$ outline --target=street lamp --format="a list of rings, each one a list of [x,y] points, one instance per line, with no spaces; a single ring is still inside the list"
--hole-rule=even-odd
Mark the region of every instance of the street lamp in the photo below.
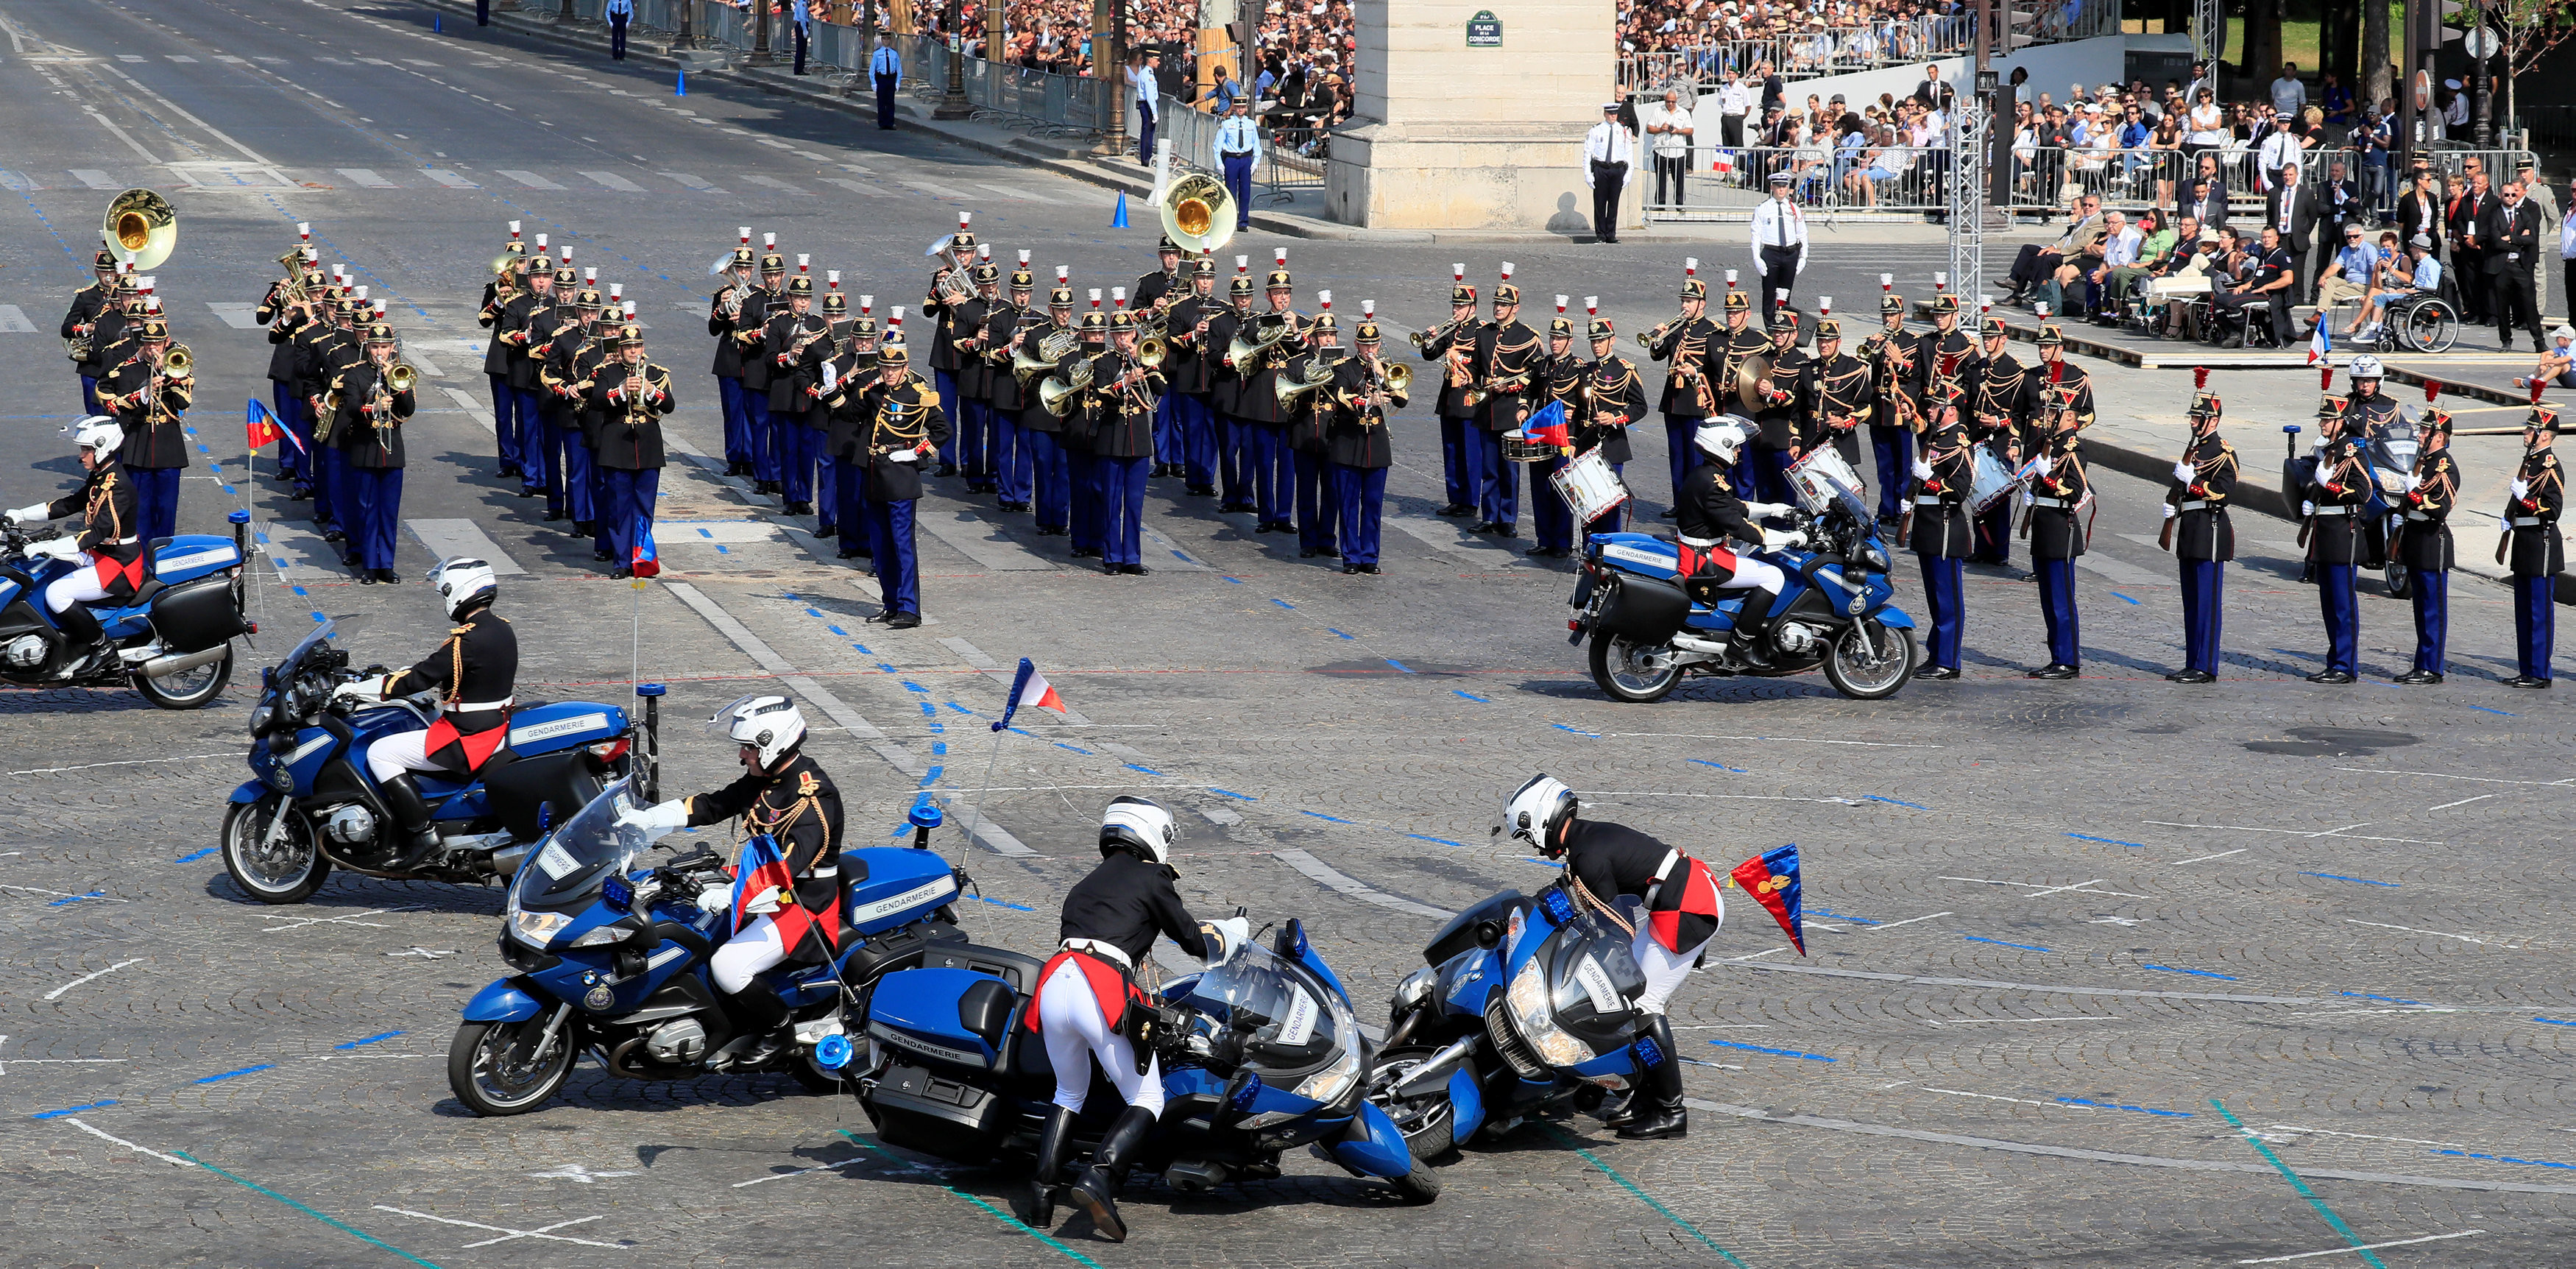
[[[769,20],[772,0],[751,0],[749,17],[753,24],[754,44],[746,63],[757,66],[774,65],[776,60],[772,52]]]
[[[963,65],[966,47],[962,27],[961,0],[947,0],[944,25],[949,44],[945,93],[932,112],[934,120],[958,120],[970,118],[974,108],[965,96]]]
[[[694,12],[697,0],[678,0],[680,25],[678,34],[670,47],[674,50],[690,50],[699,47],[694,28]]]

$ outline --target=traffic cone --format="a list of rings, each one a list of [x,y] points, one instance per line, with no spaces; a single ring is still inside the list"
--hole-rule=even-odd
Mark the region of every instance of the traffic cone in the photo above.
[[[686,96],[685,67],[678,70],[675,92],[675,96]]]
[[[1110,227],[1116,229],[1124,229],[1130,227],[1126,193],[1122,190],[1118,195]]]

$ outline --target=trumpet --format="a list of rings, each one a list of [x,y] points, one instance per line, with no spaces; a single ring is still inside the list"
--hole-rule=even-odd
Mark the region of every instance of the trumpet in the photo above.
[[[166,377],[181,380],[191,379],[193,372],[193,353],[185,343],[173,342],[165,352],[160,372]]]
[[[1454,318],[1437,327],[1424,331],[1416,331],[1409,337],[1418,351],[1426,351],[1429,344],[1454,333],[1463,323],[1473,320],[1472,316],[1461,318]]]
[[[1679,325],[1688,320],[1687,314],[1676,314],[1673,318],[1645,331],[1636,333],[1633,338],[1641,348],[1651,351],[1674,326]]]
[[[419,377],[417,369],[409,363],[396,360],[387,371],[384,377],[384,383],[390,392],[398,394],[413,390]]]

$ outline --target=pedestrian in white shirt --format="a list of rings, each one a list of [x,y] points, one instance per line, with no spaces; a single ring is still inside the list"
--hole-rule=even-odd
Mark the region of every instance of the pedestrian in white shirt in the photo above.
[[[1615,245],[1621,193],[1633,163],[1633,137],[1618,120],[1620,104],[1614,100],[1603,104],[1603,120],[1587,134],[1584,151],[1584,178],[1593,195],[1593,219],[1597,241]]]
[[[1728,70],[1718,95],[1721,127],[1720,144],[1729,149],[1739,149],[1745,145],[1745,122],[1758,103],[1757,87],[1732,70]]]
[[[1770,200],[1759,206],[1752,217],[1751,242],[1754,270],[1761,281],[1762,301],[1761,316],[1767,326],[1775,321],[1781,303],[1789,297],[1797,277],[1806,265],[1809,241],[1802,210],[1791,201],[1792,176],[1786,171],[1776,171],[1769,177]]]
[[[1233,98],[1231,112],[1219,127],[1213,146],[1215,157],[1236,207],[1238,232],[1248,230],[1250,209],[1252,205],[1252,173],[1261,156],[1262,146],[1259,129],[1250,117],[1253,98],[1249,92]]]
[[[1661,105],[1650,110],[1643,121],[1644,132],[1651,138],[1655,172],[1656,205],[1677,206],[1687,201],[1685,186],[1695,128],[1690,111],[1681,106],[1678,89],[1666,88]]]
[[[1151,166],[1157,120],[1156,109],[1159,97],[1159,82],[1156,72],[1160,55],[1150,50],[1140,50],[1134,55],[1127,77],[1140,122],[1138,137],[1138,163]]]
[[[628,30],[633,14],[633,0],[607,0],[604,12],[610,27],[611,37],[611,54],[613,60],[624,60],[626,56]]]

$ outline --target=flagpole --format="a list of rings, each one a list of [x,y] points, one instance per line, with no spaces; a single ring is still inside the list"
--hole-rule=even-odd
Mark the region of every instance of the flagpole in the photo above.
[[[991,743],[986,774],[980,785],[974,790],[967,817],[962,829],[970,845],[980,818],[980,808],[985,790],[989,788],[997,764],[1001,733],[1008,729],[1022,691],[1035,672],[1034,661],[1023,656],[1007,693],[1001,715],[991,726]],[[966,847],[961,846],[961,865]]]

